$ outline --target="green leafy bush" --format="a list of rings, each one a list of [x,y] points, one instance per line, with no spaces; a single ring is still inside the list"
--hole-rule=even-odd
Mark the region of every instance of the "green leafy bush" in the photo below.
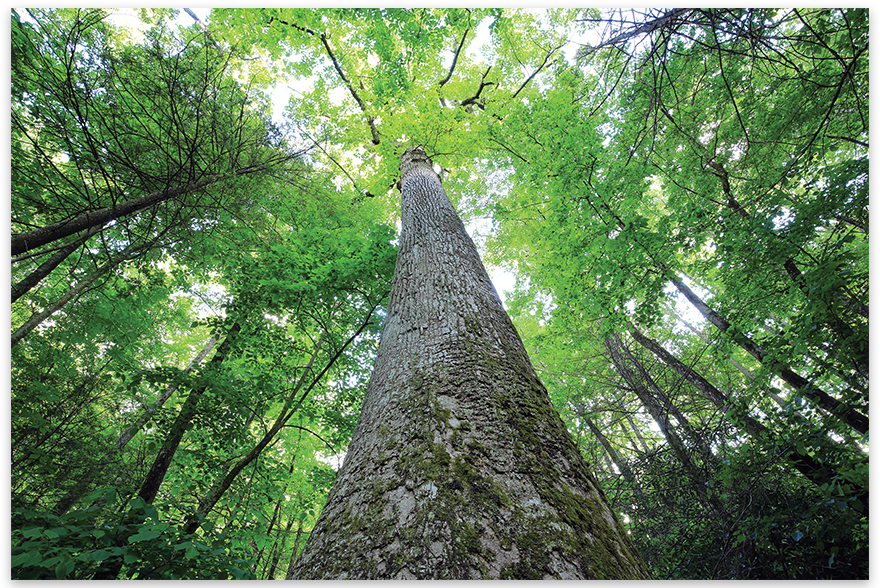
[[[116,503],[116,490],[111,489],[94,492],[87,499],[88,507],[58,516],[51,513],[35,511],[12,503],[12,579],[90,579],[101,570],[113,568],[122,564],[120,578],[139,579],[253,579],[253,574],[231,539],[212,531],[210,523],[204,523],[201,534],[182,535],[176,525],[161,521],[158,508],[137,498],[130,500],[123,523],[114,522],[107,506]]]

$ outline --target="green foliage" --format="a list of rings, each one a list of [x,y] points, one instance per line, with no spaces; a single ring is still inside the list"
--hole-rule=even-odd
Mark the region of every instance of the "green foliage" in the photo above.
[[[13,505],[12,518],[12,579],[89,579],[102,567],[118,561],[123,563],[127,577],[142,579],[252,579],[253,575],[248,569],[242,544],[236,544],[222,534],[213,532],[210,522],[204,526],[205,532],[199,536],[182,536],[170,523],[161,521],[160,510],[166,510],[171,504],[148,505],[139,499],[131,500],[130,512],[145,522],[135,525],[119,524],[113,520],[112,510],[117,498],[113,488],[94,492],[85,499],[92,504],[84,509],[71,511],[61,516]],[[128,536],[127,542],[120,545],[117,540],[118,536]]]
[[[641,11],[478,9],[214,9],[201,25],[175,9],[142,9],[142,32],[117,24],[107,9],[31,9],[11,12],[11,201],[13,233],[24,233],[216,174],[218,181],[108,223],[73,250],[11,306],[12,326],[23,324],[122,253],[127,256],[35,328],[10,351],[14,578],[87,578],[104,569],[128,578],[280,578],[303,545],[336,474],[323,460],[341,455],[355,426],[375,351],[393,267],[399,155],[407,145],[424,144],[464,220],[482,219],[487,262],[513,270],[518,283],[505,302],[552,398],[657,578],[867,578],[867,440],[778,378],[783,363],[847,408],[868,414],[869,171],[867,9],[656,9]],[[192,392],[201,397],[153,506],[120,498],[134,496]],[[631,323],[723,392],[729,402],[723,408],[625,334]],[[663,432],[603,343],[620,335],[635,373],[670,416]],[[21,283],[81,231],[13,259],[12,283]],[[669,283],[679,277],[732,326],[723,334],[703,321]],[[278,85],[294,90],[282,121],[270,117],[270,89]],[[230,472],[237,472],[209,513],[195,514]],[[739,345],[746,336],[766,354],[761,363]],[[573,60],[564,42],[589,30]],[[231,332],[229,351],[220,363],[210,360]],[[810,458],[817,471],[805,476],[797,457]],[[206,357],[193,361],[214,334],[218,340]],[[607,448],[585,422],[588,417],[605,437]],[[685,456],[672,450],[671,435],[679,437]],[[182,532],[193,518],[200,526],[193,535]]]

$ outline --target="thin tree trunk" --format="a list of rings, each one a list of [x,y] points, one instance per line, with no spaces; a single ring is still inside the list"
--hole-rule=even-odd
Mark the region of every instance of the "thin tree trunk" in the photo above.
[[[200,387],[191,391],[184,402],[168,434],[141,486],[137,496],[150,505],[156,496],[183,436],[197,413],[198,404],[207,387]],[[233,346],[235,337],[241,331],[241,321],[233,324],[222,343],[208,365],[215,368],[221,365]],[[92,578],[98,580],[113,580],[117,578],[123,565],[122,559],[107,559],[100,566]],[[124,545],[131,533],[127,534],[117,534],[114,538],[114,544],[118,547]],[[126,524],[130,527],[140,522],[129,513],[125,515]]]
[[[586,423],[591,432],[597,439],[605,450],[606,454],[617,467],[628,483],[635,489],[639,486],[634,474],[629,466],[612,445],[608,439],[590,418],[585,414],[579,415]]]
[[[177,390],[179,386],[176,384],[170,386],[155,400],[151,406],[145,408],[136,421],[121,433],[115,445],[116,449],[122,450],[138,431],[149,421],[152,416]],[[208,341],[205,346],[194,359],[190,363],[184,371],[190,373],[204,360],[220,339],[214,334]]]
[[[197,407],[201,397],[207,388],[203,386],[191,391],[179,412],[164,443],[145,478],[137,495],[147,503],[152,503],[166,474],[175,453],[186,431],[190,426],[197,413]],[[241,331],[241,323],[236,321],[230,329],[226,337],[209,363],[210,368],[220,366],[231,350],[236,336]]]
[[[277,540],[273,544],[267,557],[265,565],[263,567],[263,579],[268,580],[272,579],[267,573],[273,559],[277,559],[278,550],[279,548]],[[262,557],[263,552],[265,548],[260,550],[260,551],[258,556],[256,560],[255,568],[257,567]]]
[[[816,485],[831,484],[836,473],[820,463],[808,454],[800,455],[792,444],[775,442],[777,436],[750,415],[737,412],[731,422],[754,437],[763,438],[779,446],[785,458],[808,479]],[[727,416],[733,407],[732,401],[723,393],[701,375],[675,357],[658,343],[639,332],[634,326],[630,325],[630,331],[634,338],[688,381]],[[854,493],[855,497],[862,501],[865,514],[868,508],[868,490],[856,486]],[[852,504],[848,503],[851,507],[856,508]]]
[[[229,471],[224,473],[219,482],[213,486],[207,495],[200,499],[198,511],[199,515],[206,516],[229,488],[243,469],[256,459],[287,423],[314,387],[334,364],[349,344],[357,338],[370,323],[370,319],[377,306],[373,306],[370,310],[359,328],[334,355],[301,395],[297,396],[306,381],[324,338],[323,333],[305,370],[297,384],[290,393],[278,416],[270,429],[253,448],[232,467]],[[199,520],[193,516],[188,522],[184,533],[193,533],[198,528]]]
[[[636,438],[639,442],[641,446],[644,453],[646,454],[650,453],[650,449],[646,441],[642,435],[638,427],[635,423],[631,415],[627,412],[624,412],[625,416]]]
[[[92,236],[101,230],[101,227],[97,226],[91,228],[82,236],[73,240],[59,249],[36,269],[16,284],[12,286],[11,302],[14,302],[33,288],[45,277],[50,273],[74,251],[84,243]]]
[[[656,382],[644,366],[642,361],[636,358],[626,346],[622,346],[623,351],[629,359],[631,364],[637,369],[643,383],[653,392],[652,396],[666,415],[671,414],[676,418],[677,424],[676,431],[680,430],[698,451],[704,463],[716,463],[717,459],[704,438],[693,427],[687,418],[668,395]]]
[[[296,562],[298,558],[299,548],[301,538],[303,531],[302,520],[297,522],[297,530],[287,572],[285,576],[285,580],[292,580]]]
[[[122,432],[116,442],[95,465],[90,468],[80,481],[76,488],[70,491],[54,506],[53,511],[56,515],[64,514],[78,499],[90,489],[93,480],[102,472],[104,467],[115,459],[137,432],[139,432],[152,416],[173,394],[179,386],[176,384],[167,388],[149,407],[141,406],[142,412],[135,422]],[[189,374],[211,351],[218,341],[217,336],[212,336],[199,354],[193,359],[184,371]]]
[[[109,222],[182,195],[199,189],[222,180],[227,176],[220,174],[215,174],[187,184],[141,196],[113,206],[85,212],[73,218],[58,222],[24,233],[20,233],[12,236],[11,255],[18,255],[38,247],[94,227],[102,227]]]
[[[286,534],[292,526],[293,518],[289,518],[287,526],[283,532],[279,532],[273,543],[273,547],[267,562],[264,575],[265,579],[274,579],[274,572],[283,550],[286,537]],[[296,461],[296,455],[293,456],[288,471],[288,479],[280,493],[274,509],[272,518],[266,530],[266,535],[270,537],[275,524],[279,521],[281,508],[282,505],[285,500],[285,496],[289,483],[289,478],[293,471]]]
[[[748,369],[731,357],[727,355],[726,359],[731,365],[750,380],[754,382],[757,377]],[[697,336],[702,341],[707,345],[713,344],[704,334],[681,317],[675,314],[676,319]],[[771,389],[764,387],[764,391],[781,409],[787,409],[788,403]]]
[[[741,333],[733,333],[732,338],[736,343],[759,361],[766,364],[785,381],[801,394],[829,412],[837,415],[857,431],[863,434],[868,432],[868,417],[856,410],[845,406],[841,402],[814,386],[807,380],[784,365],[777,361],[767,359],[765,352],[747,336]],[[681,281],[672,276],[671,281],[675,286],[695,307],[704,317],[721,331],[728,332],[731,326],[726,320],[715,312],[687,286]]]
[[[631,323],[628,325],[630,333],[637,342],[657,356],[697,389],[726,415],[732,408],[731,402],[719,391],[694,370],[676,358],[658,343],[643,334]]]
[[[674,416],[677,422],[677,429],[682,431],[687,438],[698,448],[704,459],[710,459],[714,457],[703,438],[694,430],[687,418],[648,372],[641,361],[634,357],[627,347],[623,346],[622,349],[641,376],[641,381],[653,392],[652,396],[656,401],[664,414]]]
[[[122,254],[114,257],[90,275],[82,280],[41,311],[35,313],[11,335],[11,346],[16,345],[35,328],[47,318],[59,310],[66,304],[75,297],[81,294],[89,286],[125,260],[129,255]]]
[[[274,578],[280,558],[285,549],[287,536],[289,534],[294,522],[294,518],[290,516],[283,531],[279,533],[280,545],[271,561],[267,572],[265,575],[265,579],[272,580]]]
[[[649,578],[648,572],[587,467],[533,369],[524,348],[424,150],[407,149],[401,162],[402,234],[382,340],[356,429],[326,504],[292,573],[294,579]]]
[[[670,421],[668,413],[654,397],[642,379],[630,368],[629,363],[634,363],[634,359],[630,354],[628,363],[623,354],[623,346],[617,334],[605,339],[605,345],[618,372],[642,402],[657,424],[679,462],[687,473],[688,477],[702,504],[708,510],[713,510],[727,521],[732,521],[731,515],[716,496],[710,497],[707,492],[707,480],[698,467],[691,458],[690,454]],[[728,528],[733,526],[729,523]]]

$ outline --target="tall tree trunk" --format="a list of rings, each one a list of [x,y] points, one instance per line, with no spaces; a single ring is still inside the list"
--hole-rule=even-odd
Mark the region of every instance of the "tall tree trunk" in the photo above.
[[[296,579],[565,578],[649,578],[649,574],[575,446],[530,363],[522,342],[503,308],[474,247],[422,148],[407,149],[401,161],[402,235],[382,339],[357,426],[335,485],[291,576]]]
[[[729,322],[714,311],[686,285],[673,276],[671,280],[675,286],[695,307],[706,319],[720,330],[728,333],[736,343],[759,361],[765,363],[787,383],[805,397],[809,399],[825,410],[837,415],[859,433],[867,433],[869,426],[868,417],[856,410],[846,406],[836,399],[813,385],[806,379],[778,361],[768,359],[765,351],[748,337],[740,332],[732,333],[728,332],[731,326]]]
[[[297,523],[297,529],[292,550],[287,572],[286,571],[285,580],[290,580],[292,579],[296,561],[297,561],[298,557],[300,541],[303,533],[303,521],[299,520]]]
[[[156,192],[132,199],[113,206],[84,212],[75,217],[23,233],[12,235],[11,255],[17,255],[87,229],[95,227],[102,227],[107,223],[111,221],[196,190],[217,182],[225,178],[223,174],[216,174],[179,186]]]
[[[89,286],[125,260],[129,256],[123,253],[114,257],[87,277],[81,280],[53,302],[40,311],[33,313],[30,318],[11,335],[11,347],[18,343],[47,318],[59,310],[71,300],[85,291]]]
[[[162,446],[143,482],[138,494],[146,503],[152,503],[160,487],[183,436],[190,426],[197,413],[197,406],[207,387],[201,387],[191,391],[184,402],[172,426],[168,436]],[[222,343],[208,365],[215,368],[220,365],[228,355],[231,349],[235,338],[241,329],[241,322],[236,322],[230,329]]]
[[[192,390],[184,402],[171,428],[150,469],[143,481],[137,496],[150,505],[155,498],[182,439],[197,413],[197,408],[201,398],[207,388],[203,386]],[[231,350],[235,338],[241,330],[241,322],[237,321],[233,325],[207,366],[215,368],[220,366]],[[122,559],[105,559],[92,578],[98,580],[110,580],[117,579],[123,565]],[[118,533],[114,538],[114,544],[118,547],[124,545],[130,534]],[[141,522],[129,512],[124,517],[125,525],[132,526]]]
[[[609,440],[603,433],[599,427],[583,412],[580,416],[584,421],[605,450],[606,453],[610,459],[617,467],[626,480],[634,489],[638,490],[638,483],[634,474],[624,458],[618,453]]]
[[[632,431],[639,442],[643,453],[647,454],[651,452],[651,450],[641,432],[639,428],[634,421],[631,414],[624,411],[624,415],[628,422]],[[633,443],[634,448],[638,454],[639,448]],[[625,427],[621,424],[621,428],[625,431]]]
[[[697,329],[679,315],[675,314],[676,319],[680,322],[706,344],[711,345],[713,344],[701,331]],[[745,367],[728,355],[725,360],[751,381],[755,381],[756,377],[749,369]],[[769,388],[763,389],[780,408],[785,409],[789,404],[781,397]]]

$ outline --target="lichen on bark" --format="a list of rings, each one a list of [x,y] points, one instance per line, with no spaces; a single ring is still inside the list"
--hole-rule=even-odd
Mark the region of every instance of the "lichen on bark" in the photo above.
[[[326,505],[297,564],[292,577],[305,579],[648,578],[648,573],[552,405],[458,215],[446,195],[426,153],[419,147],[406,150],[401,162],[402,234],[382,338],[357,428]]]

